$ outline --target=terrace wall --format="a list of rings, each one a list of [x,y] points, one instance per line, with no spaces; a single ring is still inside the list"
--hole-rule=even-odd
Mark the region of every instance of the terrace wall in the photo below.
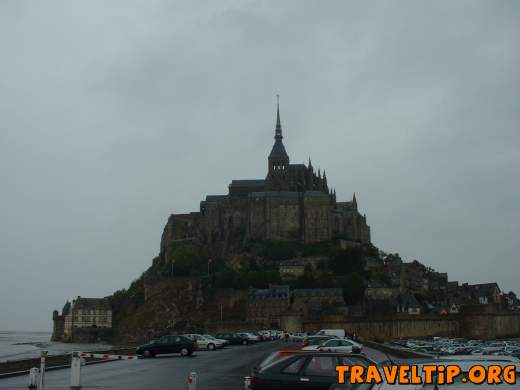
[[[491,339],[520,337],[520,313],[485,313],[477,314],[472,314],[441,316],[397,316],[393,318],[369,319],[357,319],[341,320],[335,319],[312,322],[304,321],[300,322],[300,330],[308,332],[314,332],[320,329],[335,328],[341,328],[350,333],[355,333],[362,337],[377,340],[386,340],[398,338],[419,338],[440,336],[447,337],[462,337],[480,339]],[[291,317],[291,329],[298,328],[297,321]]]

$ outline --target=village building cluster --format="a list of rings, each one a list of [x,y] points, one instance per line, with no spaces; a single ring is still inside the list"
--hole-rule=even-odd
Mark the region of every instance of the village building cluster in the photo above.
[[[495,312],[520,310],[520,301],[514,292],[503,293],[497,283],[472,284],[449,281],[447,273],[437,272],[417,261],[405,262],[397,255],[384,255],[379,258],[365,257],[365,271],[384,277],[365,280],[364,299],[361,304],[347,305],[341,288],[322,288],[292,289],[288,285],[272,285],[265,289],[250,289],[248,298],[247,317],[250,321],[273,326],[280,323],[283,316],[298,316],[305,320],[315,320],[326,315],[338,315],[344,318],[372,318],[425,315],[442,316],[456,315],[466,308],[483,312]],[[282,279],[289,282],[303,275],[308,270],[314,271],[320,263],[325,262],[329,259],[323,256],[282,260],[279,265],[279,272]]]

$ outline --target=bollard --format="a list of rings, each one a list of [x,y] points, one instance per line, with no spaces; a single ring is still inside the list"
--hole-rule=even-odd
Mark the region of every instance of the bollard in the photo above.
[[[190,390],[196,390],[197,384],[197,373],[193,371],[189,373],[188,380],[188,384],[187,389]]]
[[[31,368],[29,372],[29,378],[30,382],[28,388],[29,389],[37,389],[38,385],[38,377],[39,369],[37,368]]]
[[[77,390],[81,389],[81,370],[82,360],[80,357],[79,352],[74,352],[72,353],[71,364],[71,370],[70,389],[73,390]]]
[[[245,390],[250,390],[251,382],[251,378],[250,376],[246,376],[245,378],[244,376],[244,386]]]
[[[48,354],[48,351],[41,351],[40,371],[39,384],[39,388],[40,390],[44,390],[45,380],[44,381],[45,376],[45,372],[46,358]]]

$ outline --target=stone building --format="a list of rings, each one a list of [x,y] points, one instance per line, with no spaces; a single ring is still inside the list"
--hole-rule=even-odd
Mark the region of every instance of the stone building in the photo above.
[[[84,298],[79,296],[71,303],[67,301],[62,310],[61,316],[56,309],[53,313],[53,331],[52,340],[70,342],[75,341],[75,333],[80,333],[84,334],[89,330],[108,330],[112,328],[112,309],[107,298]]]
[[[467,283],[463,283],[459,288],[459,293],[466,302],[467,303],[479,304],[483,305],[492,304],[501,304],[501,291],[497,283],[489,283],[477,284],[471,285]]]
[[[417,315],[421,314],[422,310],[422,306],[421,305],[413,294],[409,293],[402,293],[397,296],[396,301],[396,312],[401,313],[413,315]]]
[[[250,321],[276,327],[280,327],[280,318],[289,308],[291,301],[290,287],[286,285],[271,285],[266,289],[250,289],[249,294],[247,308],[247,317]]]
[[[304,257],[285,260],[279,263],[279,272],[280,276],[284,279],[292,279],[297,278],[304,275],[306,266],[310,270],[314,271],[318,268],[319,264],[328,260],[328,257],[324,256],[312,256],[308,257]]]
[[[230,246],[245,239],[315,242],[339,239],[362,243],[370,243],[370,228],[366,222],[366,216],[359,212],[355,194],[351,201],[343,202],[336,201],[336,192],[329,187],[325,171],[316,170],[309,159],[308,164],[291,164],[283,142],[282,129],[278,106],[275,133],[275,141],[267,160],[267,173],[265,179],[243,180],[232,180],[226,195],[209,195],[201,202],[199,211],[186,214],[171,214],[164,231],[161,243],[161,259],[169,260],[176,242],[190,240],[196,241],[222,253],[228,251]]]
[[[343,290],[340,288],[308,288],[304,289],[295,289],[293,295],[292,312],[300,315],[304,318],[318,318],[323,315],[331,314],[346,313],[347,309],[343,294]]]

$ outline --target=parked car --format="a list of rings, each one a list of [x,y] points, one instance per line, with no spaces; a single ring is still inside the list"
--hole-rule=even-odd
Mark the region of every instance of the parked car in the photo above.
[[[224,347],[224,343],[225,342],[214,339],[210,339],[200,334],[185,334],[184,336],[188,337],[189,339],[194,340],[197,344],[197,348],[200,349],[214,350],[218,348],[222,348]]]
[[[251,379],[251,389],[254,390],[328,390],[332,385],[337,383],[338,376],[335,367],[338,365],[346,365],[361,364],[367,366],[375,363],[363,355],[315,351],[298,351],[280,351],[272,353],[257,367],[253,371]]]
[[[343,329],[322,329],[315,334],[317,335],[328,335],[333,336],[339,338],[344,338],[345,336],[345,330]]]
[[[264,340],[269,341],[274,339],[274,334],[270,332],[272,331],[266,330],[262,330],[257,332],[259,334],[263,337]]]
[[[325,335],[322,335],[318,336],[309,336],[303,339],[302,346],[305,347],[314,345],[318,345],[327,340],[333,339],[335,337]]]
[[[163,336],[159,339],[140,346],[136,350],[136,354],[140,356],[149,357],[153,357],[162,354],[168,354],[179,353],[183,356],[191,355],[197,348],[196,342],[184,336],[178,335],[166,335],[168,336]]]
[[[307,334],[305,333],[290,333],[289,338],[290,341],[297,342],[302,342],[307,336]]]
[[[241,332],[236,334],[240,335],[238,336],[249,338],[247,339],[251,342],[257,342],[261,341],[259,336],[248,332]]]
[[[332,338],[334,339],[325,340],[317,345],[310,345],[301,349],[304,350],[318,350],[330,352],[336,352],[357,353],[361,353],[363,346],[359,343],[348,339]]]
[[[221,339],[217,337],[208,334],[204,334],[203,336],[208,339],[214,340],[219,343],[222,343],[223,345],[224,346],[230,343],[225,339]]]
[[[248,337],[237,333],[226,333],[222,334],[218,334],[215,336],[219,339],[222,339],[227,340],[229,344],[233,344],[236,345],[240,344],[243,345],[247,345],[251,343],[251,342]]]
[[[239,335],[238,333],[220,333],[214,336],[218,338],[219,339],[226,340],[229,344],[233,344],[235,345],[239,344],[244,345],[251,344],[248,337]]]
[[[268,340],[266,336],[260,332],[249,332],[253,335],[258,337],[259,339],[259,341],[266,341]]]

